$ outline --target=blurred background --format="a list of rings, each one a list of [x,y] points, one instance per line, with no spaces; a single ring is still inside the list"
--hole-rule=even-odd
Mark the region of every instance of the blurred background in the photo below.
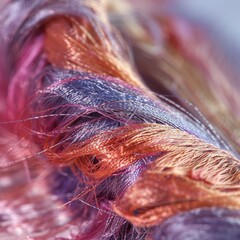
[[[182,0],[180,1],[175,1],[175,7],[171,10],[176,12],[184,17],[197,23],[203,25],[203,27],[207,28],[208,32],[214,40],[218,42],[222,47],[232,64],[236,64],[236,67],[238,67],[240,60],[240,24],[239,26],[240,18],[240,0],[232,0],[228,1],[224,0],[210,0],[212,1],[204,0]]]

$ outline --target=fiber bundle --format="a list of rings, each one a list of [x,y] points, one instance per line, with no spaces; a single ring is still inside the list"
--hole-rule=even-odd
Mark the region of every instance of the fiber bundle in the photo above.
[[[59,239],[95,240],[104,239],[191,240],[240,239],[240,217],[239,106],[239,93],[236,81],[229,79],[228,69],[221,67],[216,55],[208,53],[211,46],[204,34],[185,21],[159,10],[164,8],[166,1],[141,1],[141,6],[135,0],[123,1],[67,0],[18,0],[5,0],[1,2],[0,57],[0,116],[1,120],[0,127],[0,239]],[[173,100],[164,96],[168,93],[174,96]]]

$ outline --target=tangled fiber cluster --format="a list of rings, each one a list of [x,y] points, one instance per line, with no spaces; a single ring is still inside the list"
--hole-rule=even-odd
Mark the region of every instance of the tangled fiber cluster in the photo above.
[[[230,81],[227,72],[216,60],[216,56],[209,53],[210,46],[201,33],[182,20],[159,11],[166,2],[132,0],[126,1],[66,0],[3,0],[0,6],[0,85],[0,155],[0,239],[38,240],[57,239],[97,240],[101,239],[118,240],[144,239],[151,240],[235,240],[240,239],[240,144],[239,90],[234,80]],[[155,83],[160,93],[167,93],[177,97],[174,101],[152,92],[145,84]],[[204,115],[187,102],[191,101]]]

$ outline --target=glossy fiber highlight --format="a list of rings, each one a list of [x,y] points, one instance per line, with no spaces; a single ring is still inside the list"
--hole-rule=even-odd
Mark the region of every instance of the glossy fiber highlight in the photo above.
[[[111,11],[110,3],[91,0],[31,1],[21,0],[19,1],[4,1],[1,6],[2,14],[0,21],[3,27],[0,31],[2,43],[0,47],[0,79],[3,89],[0,96],[4,101],[1,108],[0,143],[1,160],[0,191],[4,193],[0,198],[0,237],[10,239],[76,239],[80,240],[99,239],[170,239],[183,240],[193,237],[209,240],[213,237],[239,239],[239,208],[240,166],[237,151],[228,144],[228,137],[218,135],[217,131],[201,117],[196,116],[174,102],[153,93],[146,87],[129,54],[129,48],[122,36],[109,22],[107,9]],[[19,16],[14,14],[18,10]]]

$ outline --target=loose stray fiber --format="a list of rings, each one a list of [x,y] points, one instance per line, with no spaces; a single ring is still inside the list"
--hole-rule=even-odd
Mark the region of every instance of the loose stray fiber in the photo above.
[[[230,141],[224,131],[220,134],[202,118],[194,115],[176,103],[157,95],[147,88],[144,82],[144,77],[134,64],[129,53],[130,47],[116,28],[109,21],[108,14],[111,4],[106,1],[82,0],[72,0],[14,1],[10,0],[1,2],[0,59],[0,97],[2,101],[0,109],[0,192],[0,239],[74,239],[81,240],[98,239],[118,240],[130,239],[173,240],[200,239],[204,240],[217,239],[239,239],[240,207],[240,165],[237,146]],[[135,1],[128,1],[133,7]]]
[[[233,74],[237,71],[225,59],[224,52],[211,38],[207,38],[202,28],[195,24],[191,24],[179,16],[166,13],[163,9],[165,8],[164,3],[160,4],[158,8],[153,4],[148,4],[149,1],[143,0],[149,8],[143,8],[133,0],[127,2],[127,10],[122,14],[121,8],[113,7],[114,16],[119,20],[115,23],[131,44],[137,68],[140,72],[156,89],[178,97],[181,104],[188,108],[187,100],[199,108],[207,119],[230,144],[234,146],[237,151],[239,151],[239,107],[240,103],[239,98],[239,87],[238,74]],[[210,32],[209,35],[214,35]]]

